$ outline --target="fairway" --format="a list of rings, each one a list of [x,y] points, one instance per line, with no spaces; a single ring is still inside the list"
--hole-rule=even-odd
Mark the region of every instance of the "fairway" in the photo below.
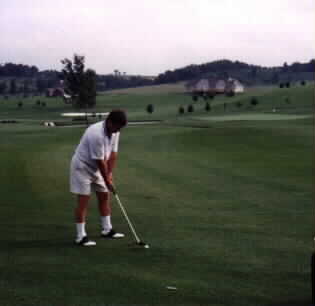
[[[140,249],[135,246],[127,225],[113,197],[113,225],[127,236],[121,240],[101,240],[99,221],[95,198],[91,202],[88,219],[88,233],[97,243],[96,248],[79,248],[73,244],[75,230],[73,219],[74,199],[68,190],[69,166],[73,152],[86,127],[66,128],[47,128],[40,124],[44,119],[60,120],[60,114],[72,110],[55,99],[43,110],[33,110],[33,101],[26,102],[23,110],[16,109],[6,101],[0,101],[1,119],[16,118],[19,124],[0,124],[1,192],[0,222],[2,250],[0,254],[1,279],[0,286],[1,305],[65,305],[69,306],[88,305],[236,305],[296,306],[309,305],[311,300],[310,272],[313,226],[313,175],[314,171],[313,124],[310,109],[313,99],[301,102],[301,107],[293,103],[280,114],[264,114],[265,109],[271,109],[281,92],[275,89],[257,93],[270,102],[251,112],[234,108],[224,114],[222,103],[234,103],[240,99],[246,100],[251,95],[232,98],[220,97],[214,100],[212,113],[206,113],[201,103],[195,105],[195,113],[181,116],[177,114],[178,105],[190,103],[190,97],[177,94],[111,94],[99,96],[97,111],[104,112],[117,107],[126,108],[132,120],[163,120],[158,124],[126,127],[121,134],[119,158],[115,176],[115,183],[120,197],[141,238],[150,244],[150,249]],[[151,116],[144,111],[148,102],[154,103],[156,110]],[[299,87],[292,95],[303,96]],[[313,87],[308,87],[305,96],[309,97]]]
[[[264,114],[258,113],[256,114],[243,114],[233,115],[217,116],[213,116],[196,118],[196,119],[214,121],[259,121],[264,120],[262,121],[283,120],[295,120],[299,119],[312,118],[312,115],[300,115],[278,114]]]

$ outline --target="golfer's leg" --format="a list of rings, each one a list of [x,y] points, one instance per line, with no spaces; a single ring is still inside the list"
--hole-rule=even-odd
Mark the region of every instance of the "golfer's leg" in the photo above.
[[[107,238],[111,238],[115,239],[124,237],[124,233],[119,233],[114,230],[112,226],[111,219],[111,211],[110,198],[110,194],[107,192],[101,192],[97,191],[96,194],[98,199],[99,209],[100,214],[101,218],[102,231],[101,233],[102,237]]]
[[[85,230],[86,218],[87,214],[88,204],[90,197],[89,195],[78,195],[77,200],[77,206],[75,210],[75,219],[77,231],[77,240],[81,240],[83,237],[87,236],[86,229]]]
[[[103,192],[97,191],[96,194],[98,201],[98,206],[101,219],[101,223],[102,227],[104,233],[108,233],[112,228],[111,219],[111,208],[109,198],[109,193],[107,192]]]

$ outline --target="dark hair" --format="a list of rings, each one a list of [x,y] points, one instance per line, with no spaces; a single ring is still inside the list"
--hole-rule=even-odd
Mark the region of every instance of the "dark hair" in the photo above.
[[[109,120],[114,124],[119,126],[122,127],[126,126],[127,122],[127,116],[125,112],[125,111],[118,109],[116,110],[112,110],[109,114],[107,118]]]

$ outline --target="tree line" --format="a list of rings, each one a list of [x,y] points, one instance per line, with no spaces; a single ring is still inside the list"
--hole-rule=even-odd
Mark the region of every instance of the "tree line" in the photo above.
[[[181,68],[173,70],[168,70],[165,72],[158,75],[155,81],[158,84],[179,82],[180,81],[186,81],[204,77],[213,77],[225,79],[229,77],[237,78],[245,84],[249,85],[260,84],[275,84],[286,81],[296,81],[301,78],[310,79],[314,79],[315,65],[315,60],[313,59],[306,63],[300,63],[296,62],[290,65],[284,62],[283,66],[275,67],[264,67],[256,65],[252,65],[238,61],[222,60],[215,61],[199,65],[191,65]]]
[[[0,64],[0,94],[6,93],[13,94],[24,92],[23,88],[26,82],[27,83],[26,87],[33,91],[43,92],[48,88],[58,85],[58,80],[62,80],[63,76],[63,71],[47,70],[41,71],[35,66],[30,66],[21,64],[7,63],[5,64]],[[96,74],[97,91],[102,91],[114,89],[136,87],[154,84],[154,81],[142,76],[127,76],[126,74],[122,74],[117,70],[115,70],[114,74],[102,75]],[[24,80],[16,80],[18,79],[26,79]],[[10,80],[5,80],[6,78]]]
[[[231,77],[238,79],[247,85],[264,84],[276,84],[295,81],[314,79],[315,65],[315,60],[313,59],[306,63],[302,63],[296,62],[290,65],[285,62],[282,66],[274,67],[265,67],[253,65],[238,61],[220,60],[197,65],[191,65],[173,70],[168,70],[158,75],[155,79],[151,79],[141,76],[128,76],[124,73],[122,74],[117,70],[112,74],[104,75],[96,74],[96,81],[97,91],[106,91],[106,90],[159,84],[172,83],[191,80],[204,77],[213,77],[225,79]],[[7,92],[11,93],[10,86],[6,81],[5,86],[1,78],[33,78],[33,85],[27,86],[35,89],[39,88],[40,93],[41,92],[57,83],[63,77],[62,72],[54,70],[47,70],[41,71],[35,66],[30,66],[21,64],[8,63],[4,64],[0,64],[0,93]],[[22,86],[17,85],[18,92]]]

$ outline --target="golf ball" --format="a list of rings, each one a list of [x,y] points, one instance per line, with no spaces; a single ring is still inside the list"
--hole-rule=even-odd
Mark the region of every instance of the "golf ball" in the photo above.
[[[143,247],[147,249],[149,248],[149,245],[147,244]]]

